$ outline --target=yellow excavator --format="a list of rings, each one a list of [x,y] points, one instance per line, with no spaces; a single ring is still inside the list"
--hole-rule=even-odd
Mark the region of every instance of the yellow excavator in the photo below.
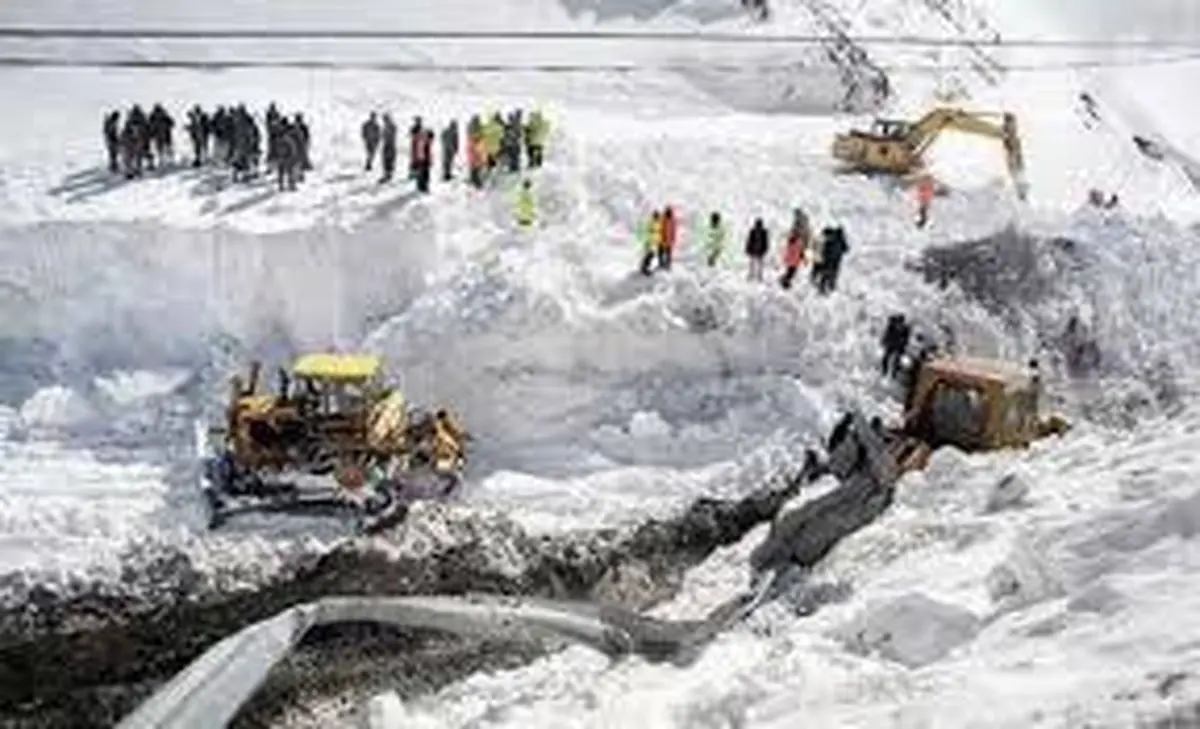
[[[1009,112],[970,112],[959,108],[937,107],[915,122],[883,119],[876,119],[870,131],[854,130],[836,135],[832,148],[833,158],[841,163],[845,171],[891,175],[907,179],[922,173],[924,166],[923,155],[942,131],[949,129],[1001,140],[1005,151],[1007,166],[1020,199],[1026,199],[1028,187],[1025,177],[1023,152],[1015,115]]]

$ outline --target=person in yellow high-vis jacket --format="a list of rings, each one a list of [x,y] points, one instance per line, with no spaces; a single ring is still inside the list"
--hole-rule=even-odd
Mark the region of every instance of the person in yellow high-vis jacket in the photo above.
[[[483,123],[482,134],[485,148],[488,157],[487,162],[488,169],[492,169],[496,166],[503,136],[503,121],[497,111]]]
[[[525,138],[527,154],[530,168],[536,169],[542,166],[544,155],[544,149],[549,130],[549,125],[540,109],[533,110],[525,129]]]
[[[534,224],[536,217],[536,201],[532,189],[530,180],[525,179],[522,183],[518,191],[514,208],[514,217],[517,224],[523,227],[529,227]]]
[[[658,255],[662,233],[662,215],[660,211],[655,210],[651,215],[639,228],[638,235],[642,250],[642,259],[640,269],[643,275],[649,276],[652,272],[652,266]]]

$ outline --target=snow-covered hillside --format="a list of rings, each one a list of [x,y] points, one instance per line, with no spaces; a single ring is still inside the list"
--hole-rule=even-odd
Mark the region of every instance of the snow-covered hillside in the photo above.
[[[953,192],[935,203],[931,227],[915,231],[910,194],[875,181],[832,175],[827,151],[834,132],[870,121],[829,111],[841,97],[837,69],[815,48],[550,44],[388,48],[383,43],[310,50],[334,60],[509,64],[506,72],[0,68],[1,87],[21,112],[0,118],[0,398],[5,406],[0,468],[0,567],[23,583],[87,574],[126,582],[144,543],[177,546],[205,570],[246,569],[258,578],[323,551],[347,530],[329,521],[263,516],[208,534],[194,489],[191,419],[223,392],[224,377],[253,354],[277,360],[309,348],[362,347],[384,354],[412,399],[458,408],[477,440],[464,504],[415,514],[396,542],[503,514],[533,533],[626,524],[678,509],[702,495],[740,495],[820,438],[847,405],[892,416],[896,406],[876,374],[880,323],[902,309],[929,331],[952,330],[964,351],[1046,361],[1055,402],[1077,422],[1072,435],[1019,456],[940,455],[929,473],[909,477],[891,514],[841,547],[812,578],[841,598],[808,617],[786,601],[769,605],[686,669],[629,662],[613,667],[577,648],[514,671],[478,677],[415,701],[412,726],[710,726],[882,725],[1075,726],[1162,719],[1199,696],[1189,609],[1197,560],[1195,363],[1200,361],[1200,326],[1189,312],[1200,289],[1197,194],[1178,159],[1158,163],[1139,154],[1128,136],[1152,131],[1189,150],[1182,114],[1145,116],[1179,97],[1142,68],[1111,75],[1049,67],[1033,73],[1004,67],[1049,62],[1011,50],[867,48],[872,63],[893,72],[892,116],[917,115],[950,87],[966,93],[969,105],[1018,113],[1033,192],[1027,206],[1014,201],[998,144],[948,135],[931,150],[932,170]],[[834,3],[777,0],[773,24],[753,26],[732,0],[498,3],[113,2],[0,6],[0,24],[457,30],[654,27],[756,33],[901,33],[954,38],[966,23],[1014,37],[1076,21],[1029,11],[1035,3],[948,3],[949,17],[916,0]],[[100,114],[133,101],[166,103],[178,118],[191,103],[277,103],[310,119],[316,170],[295,194],[229,183],[226,170],[179,168],[128,183],[103,170]],[[363,174],[357,125],[375,108],[439,124],[477,112],[534,105],[544,108],[554,125],[547,168],[531,175],[542,215],[535,231],[517,231],[510,221],[511,178],[483,193],[437,182],[429,198]],[[819,225],[845,225],[852,248],[836,294],[745,281],[740,240],[757,216],[772,228],[775,264],[782,233],[798,205]],[[742,588],[761,529],[699,567],[662,614],[695,614]],[[635,227],[651,210],[669,203],[683,216],[678,268],[647,280],[636,274]],[[72,39],[25,49],[37,55],[230,58],[237,44],[105,46]],[[1106,366],[1088,381],[1070,380],[1046,347],[1077,312],[1097,334]],[[943,291],[911,269],[924,250],[976,242],[989,251]],[[700,229],[713,209],[731,222],[731,250],[715,270],[701,266]],[[289,713],[285,724],[333,726],[363,707],[341,701]],[[1029,487],[1021,503],[984,508],[996,483],[1009,474]],[[652,64],[639,72],[535,70],[549,62]],[[1088,130],[1077,111],[1079,91],[1092,88],[1111,118]],[[1091,187],[1121,193],[1117,212],[1083,209]],[[310,49],[275,40],[244,53],[292,59]]]

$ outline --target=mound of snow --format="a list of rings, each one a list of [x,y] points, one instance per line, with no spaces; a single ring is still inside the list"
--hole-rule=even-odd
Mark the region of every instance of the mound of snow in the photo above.
[[[927,665],[938,660],[955,648],[973,639],[982,627],[982,621],[971,612],[959,607],[939,602],[919,593],[910,593],[882,603],[869,606],[859,618],[842,628],[839,635],[850,650],[866,655],[875,654],[913,668]]]
[[[61,386],[54,386],[40,389],[22,405],[19,412],[20,420],[23,427],[30,430],[43,429],[64,429],[91,422],[97,417],[97,412],[84,396],[69,388]]]

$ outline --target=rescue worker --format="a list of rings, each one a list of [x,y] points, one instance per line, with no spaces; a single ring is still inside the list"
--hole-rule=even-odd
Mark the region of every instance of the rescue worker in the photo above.
[[[928,175],[923,175],[919,181],[917,187],[917,199],[918,207],[916,221],[916,228],[923,229],[928,221],[929,208],[932,203],[935,193],[935,188],[933,178]]]
[[[393,179],[397,154],[397,140],[398,130],[390,114],[386,113],[383,116],[381,147],[381,161],[383,173],[379,181],[380,185],[386,183]]]
[[[119,142],[121,154],[121,165],[126,179],[133,179],[142,175],[142,159],[140,153],[139,129],[130,114],[122,127]]]
[[[423,131],[423,122],[421,116],[415,116],[409,130],[409,156],[408,179],[412,180],[416,180],[416,161],[418,152],[417,150]]]
[[[363,124],[361,128],[361,136],[364,146],[366,156],[365,167],[365,171],[371,171],[375,157],[381,141],[382,131],[376,112],[372,111],[367,119]]]
[[[133,164],[125,164],[127,177],[141,177],[145,165],[150,157],[149,142],[149,131],[147,118],[140,105],[135,104],[127,114],[122,142],[123,146],[128,144],[128,149],[124,151]]]
[[[418,134],[413,155],[412,162],[418,193],[429,193],[429,187],[432,163],[433,131],[428,129],[422,129]]]
[[[460,141],[457,120],[451,120],[447,127],[442,130],[440,142],[441,148],[442,178],[447,183],[453,179],[453,167],[459,148]]]
[[[722,221],[719,212],[714,211],[710,215],[706,239],[706,259],[709,267],[715,267],[723,251],[728,237],[727,230]]]
[[[509,172],[515,173],[520,172],[523,130],[523,125],[521,121],[521,112],[518,110],[511,113],[503,125],[501,139],[501,154],[505,160],[507,168]]]
[[[515,219],[518,225],[522,227],[529,227],[534,224],[536,217],[536,203],[532,189],[530,180],[525,179],[520,186],[515,203]]]
[[[295,191],[302,158],[302,139],[299,133],[290,122],[285,119],[280,121],[277,131],[275,155],[278,178],[278,186],[280,191]]]
[[[487,157],[487,166],[490,171],[496,167],[500,152],[503,133],[503,121],[499,112],[495,112],[483,125],[482,131]]]
[[[546,121],[540,109],[535,109],[530,115],[529,120],[525,128],[525,142],[529,166],[532,169],[540,168],[543,161],[544,148],[549,129]]]
[[[835,290],[843,257],[850,250],[845,238],[844,230],[839,226],[825,228],[823,232],[824,238],[822,272],[819,278],[818,291],[824,295]]]
[[[746,239],[745,252],[749,260],[749,271],[748,276],[749,280],[761,281],[763,273],[763,261],[769,250],[769,235],[762,218],[757,218],[754,223]]]
[[[883,353],[881,361],[881,371],[883,375],[895,378],[900,374],[903,354],[907,351],[911,334],[911,327],[903,314],[893,314],[888,318],[886,326],[881,338]]]
[[[199,105],[195,105],[188,113],[188,123],[186,127],[193,149],[193,167],[199,167],[203,165],[206,154],[208,119]]]
[[[478,189],[483,187],[485,173],[487,161],[487,153],[482,132],[469,135],[468,140],[467,158],[471,185]]]
[[[672,206],[667,206],[664,210],[661,220],[657,250],[659,266],[662,270],[670,270],[678,234],[677,222]]]
[[[639,237],[642,247],[643,254],[640,269],[643,275],[648,276],[652,274],[653,265],[658,254],[662,226],[661,213],[655,209],[648,220],[644,222],[639,231]]]
[[[120,169],[119,161],[120,137],[120,111],[113,111],[105,115],[103,122],[103,134],[108,160],[108,165],[110,173],[118,173]]]
[[[784,272],[779,283],[785,290],[790,289],[798,270],[803,264],[811,233],[807,219],[802,210],[795,208],[792,227],[789,232],[783,255]]]
[[[302,114],[297,112],[293,117],[292,127],[298,138],[300,150],[300,157],[298,171],[298,179],[302,182],[304,179],[304,173],[313,169],[311,158],[311,139],[310,130]]]
[[[151,168],[155,167],[155,158],[160,168],[166,165],[173,157],[173,130],[175,123],[174,119],[166,111],[161,104],[155,104],[148,119],[149,131],[149,141],[153,146],[153,156],[150,160]]]
[[[784,272],[780,279],[780,286],[786,290],[790,289],[798,269],[803,265],[805,252],[804,240],[793,230],[788,236],[783,253],[783,261]]]

